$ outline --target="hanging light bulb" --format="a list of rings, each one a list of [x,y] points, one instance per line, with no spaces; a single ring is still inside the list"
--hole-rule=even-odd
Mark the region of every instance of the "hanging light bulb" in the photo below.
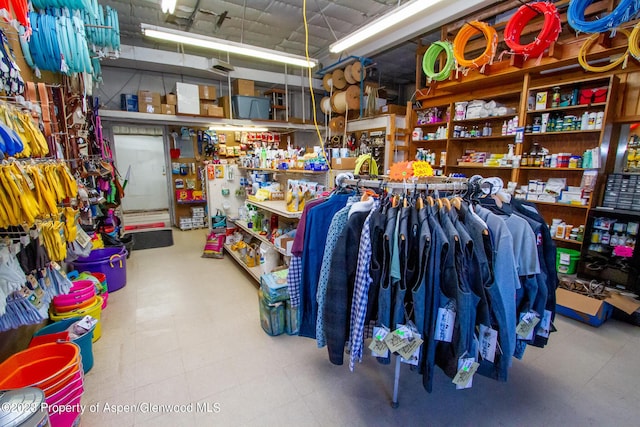
[[[177,1],[177,0],[161,0],[161,6],[163,13],[165,13],[174,14]]]

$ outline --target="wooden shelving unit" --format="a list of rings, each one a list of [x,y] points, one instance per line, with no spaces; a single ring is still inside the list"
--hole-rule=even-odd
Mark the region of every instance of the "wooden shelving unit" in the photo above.
[[[598,170],[598,183],[588,205],[579,205],[533,201],[538,207],[542,215],[549,224],[553,218],[562,218],[567,223],[577,225],[586,224],[588,211],[598,197],[597,189],[601,187],[600,181],[607,162],[603,157],[600,169],[576,168],[550,168],[526,166],[506,167],[492,167],[458,164],[458,160],[469,150],[499,154],[507,153],[509,144],[514,144],[516,157],[531,152],[534,142],[555,154],[562,152],[582,156],[585,150],[605,146],[606,124],[611,122],[613,98],[617,93],[618,77],[611,75],[602,76],[554,79],[546,76],[523,73],[523,76],[500,82],[493,82],[487,85],[453,85],[434,96],[419,95],[420,107],[413,109],[410,127],[418,127],[429,133],[442,126],[447,127],[447,138],[443,140],[427,141],[423,140],[410,142],[412,157],[418,148],[430,148],[436,152],[436,164],[439,164],[440,151],[446,152],[445,174],[457,173],[495,175],[506,181],[517,182],[519,186],[527,185],[531,178],[546,181],[550,178],[565,177],[568,186],[580,187],[584,172]],[[525,132],[522,143],[516,143],[516,135],[501,135],[503,122],[518,117],[518,127],[533,126],[535,120],[544,113],[548,113],[550,117],[563,119],[567,115],[574,116],[579,119],[585,112],[603,113],[600,129],[550,131],[541,133]],[[538,92],[547,92],[549,105],[556,86],[565,98],[585,89],[607,88],[606,102],[561,106],[536,110],[530,104]],[[490,117],[455,120],[456,102],[469,102],[476,99],[493,100],[516,113]],[[491,126],[491,136],[468,137],[464,138],[454,137],[456,126],[465,126],[469,129],[482,127]],[[443,121],[418,124],[418,112],[428,118],[430,108]],[[580,242],[562,240],[558,243],[581,246]]]

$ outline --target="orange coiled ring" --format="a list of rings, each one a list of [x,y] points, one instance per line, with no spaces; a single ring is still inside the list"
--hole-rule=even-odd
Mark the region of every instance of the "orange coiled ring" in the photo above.
[[[555,5],[548,2],[537,2],[521,6],[511,18],[506,25],[504,32],[504,40],[513,53],[523,55],[526,57],[538,57],[557,39],[561,30],[561,23],[559,14]],[[521,34],[525,26],[538,14],[544,14],[544,20],[543,27],[534,41],[526,45],[520,44],[520,40]]]
[[[480,68],[489,63],[493,60],[497,48],[498,36],[496,30],[486,23],[478,21],[473,21],[464,25],[460,30],[456,36],[453,43],[453,49],[454,55],[459,66],[467,68]],[[483,53],[479,56],[470,60],[465,59],[465,48],[471,37],[479,33],[483,34],[487,42],[487,45]]]

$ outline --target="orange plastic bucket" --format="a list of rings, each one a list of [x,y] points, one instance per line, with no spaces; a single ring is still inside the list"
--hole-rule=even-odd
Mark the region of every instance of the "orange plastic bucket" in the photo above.
[[[73,343],[49,343],[33,347],[15,354],[0,364],[0,389],[10,389],[34,386],[42,389],[54,388],[66,377],[72,377],[72,374],[81,367],[79,347]],[[52,389],[51,393],[58,390]]]

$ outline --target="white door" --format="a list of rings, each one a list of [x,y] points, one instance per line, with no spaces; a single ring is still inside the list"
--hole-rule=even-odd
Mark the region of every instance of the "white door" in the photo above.
[[[130,166],[131,170],[122,205],[124,212],[162,210],[169,210],[169,197],[166,174],[164,143],[162,136],[139,135],[116,135],[114,136],[116,164],[123,180]]]

